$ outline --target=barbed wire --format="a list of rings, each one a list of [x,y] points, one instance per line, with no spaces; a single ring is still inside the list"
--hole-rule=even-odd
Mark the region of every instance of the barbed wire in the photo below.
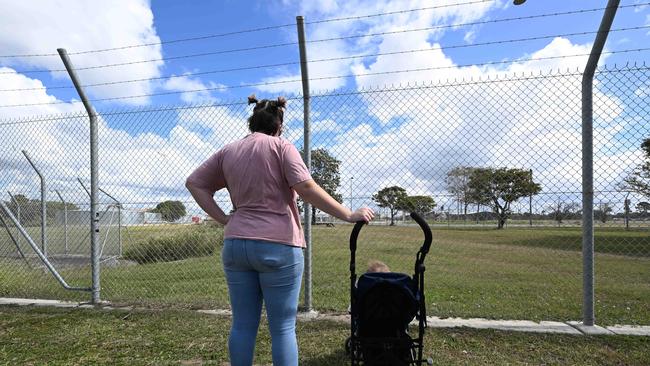
[[[526,16],[514,17],[464,23],[458,23],[411,29],[343,36],[313,40],[307,40],[306,43],[318,43],[369,37],[436,30],[448,28],[453,28],[485,24],[541,18],[576,14],[599,11],[606,9],[604,8],[583,9],[572,11],[550,13]],[[152,59],[98,65],[76,68],[79,71],[124,66],[144,63],[161,62],[182,59],[211,56],[222,54],[252,51],[264,49],[276,48],[297,45],[298,41],[281,43],[214,51]],[[0,72],[0,75],[4,74],[21,73],[40,73],[57,72],[55,73],[68,72],[65,68],[61,69],[45,69],[23,70]],[[624,8],[646,5],[650,5],[650,3],[644,3],[642,4],[633,4],[619,7]]]
[[[234,89],[248,87],[253,87],[301,82],[301,79],[293,79],[291,80],[281,80],[277,81],[256,83],[193,89],[178,91],[173,91],[154,93],[135,95],[93,99],[89,100],[91,102],[141,98],[147,97],[199,92],[210,91]],[[581,35],[598,33],[600,31],[591,31],[589,32],[583,32],[559,35],[549,35],[516,39],[492,41],[488,42],[471,44],[461,44],[442,47],[436,49],[444,49],[463,48],[499,44],[521,42],[559,37]],[[379,72],[360,74],[352,74],[320,77],[316,78],[310,78],[311,81],[326,80],[355,77],[371,76],[402,73],[428,71],[434,70],[440,68],[448,68],[452,66],[445,67],[434,67],[413,69],[401,70],[394,70]],[[64,104],[69,102],[61,101],[56,102],[38,103],[30,103],[7,105],[0,105],[0,108],[19,107]],[[624,31],[634,29],[650,28],[650,25],[627,28],[623,28],[610,30],[610,32]],[[81,103],[81,101],[72,101],[69,103]],[[639,51],[645,49],[635,49]]]
[[[529,73],[529,76],[522,76],[512,75],[510,79],[506,73],[500,80],[498,75],[491,79],[489,75],[485,78],[480,77],[476,79],[457,81],[459,80],[447,80],[445,85],[440,81],[434,84],[433,81],[429,83],[419,83],[414,86],[402,87],[386,86],[382,88],[364,88],[350,92],[329,92],[326,94],[312,94],[311,98],[342,96],[345,95],[358,95],[406,90],[425,89],[450,86],[459,86],[512,81],[532,80],[542,78],[548,78],[570,76],[580,76],[583,74],[578,70],[572,72],[560,73],[559,69],[557,75],[552,74],[553,70],[550,70],[544,75],[540,69],[539,74]],[[189,105],[129,111],[109,112],[103,112],[99,114],[106,116],[111,115],[144,113],[157,111],[197,109],[220,106],[245,105],[248,102],[234,102],[220,104],[210,103],[198,105]],[[610,73],[632,71],[650,70],[650,67],[644,64],[638,67],[635,62],[633,67],[626,63],[627,69],[620,69],[608,70],[606,65],[602,68],[596,71],[596,75]],[[38,119],[7,121],[0,124],[0,126],[30,123],[35,122],[62,120],[72,118],[64,115],[50,118],[46,117]],[[72,112],[79,114],[71,117],[83,117],[83,110]],[[303,98],[299,96],[285,98],[288,100],[296,100]],[[347,76],[335,76],[331,77],[324,77],[319,79],[338,78],[342,78]],[[116,97],[114,98],[103,98],[102,100],[122,99],[125,97]],[[47,104],[63,104],[68,102],[61,101]],[[298,78],[292,82],[302,82]],[[73,101],[69,103],[82,103],[79,101]],[[262,83],[265,85],[270,85],[275,83]],[[285,82],[279,80],[275,84]],[[235,87],[245,87],[248,85],[243,85]],[[419,71],[419,69],[413,69],[413,71]],[[205,89],[201,89],[197,91],[205,91]],[[404,73],[410,70],[403,70]],[[99,101],[97,99],[89,101]],[[367,76],[371,74],[363,74]],[[175,94],[180,92],[172,92]],[[171,92],[165,94],[171,94]]]
[[[92,87],[158,80],[171,79],[175,78],[238,71],[274,67],[294,65],[300,64],[300,62],[289,62],[287,63],[270,64],[235,68],[215,70],[177,75],[171,75],[152,78],[133,79],[100,83],[88,84],[82,85],[82,87]],[[510,60],[494,61],[479,63],[459,64],[457,65],[428,68],[428,70],[445,69],[476,66],[483,66],[545,60],[569,58],[585,56],[589,56],[590,52],[581,54],[564,55],[534,58],[526,58]],[[442,49],[439,47],[429,47],[431,48],[405,50],[370,54],[365,54],[313,60],[308,63],[336,61],[352,59],[358,58],[405,54],[432,51]],[[0,89],[0,92],[33,91],[34,90],[71,89],[75,86],[53,86],[51,87],[21,88],[11,89]],[[650,47],[646,48],[626,49],[614,51],[607,51],[601,53],[603,54],[613,54],[648,51]]]
[[[282,43],[241,48],[216,51],[207,52],[161,58],[126,62],[110,64],[106,64],[84,67],[75,68],[76,71],[90,70],[95,69],[108,68],[122,66],[126,66],[144,63],[160,62],[167,61],[199,57],[211,56],[221,54],[241,52],[282,47],[298,44],[295,42],[289,42],[287,43]],[[32,73],[58,73],[67,72],[66,69],[38,69],[34,70],[26,70],[14,71],[0,72],[0,75],[4,74],[23,73],[27,74]]]
[[[524,81],[572,76],[582,76],[582,72],[578,70],[573,71],[567,70],[567,73],[561,73],[559,68],[556,75],[554,70],[549,70],[544,74],[540,69],[539,73],[530,72],[522,76],[518,76],[514,73],[498,75],[492,78],[488,75],[487,77],[470,78],[469,80],[463,79],[461,81],[455,80],[438,81],[434,83],[433,81],[416,83],[412,86],[409,82],[406,87],[401,85],[396,86],[370,87],[366,87],[351,92],[347,91],[329,92],[325,94],[311,94],[309,98],[323,98],[350,95],[356,95],[384,93],[399,91],[408,91],[413,90],[463,86],[518,81]],[[605,64],[602,68],[596,71],[596,75],[601,75],[609,73],[637,71],[645,71],[650,69],[644,62],[642,67],[635,64],[631,67],[626,63],[626,69],[617,69],[609,70]]]
[[[67,54],[71,55],[75,55],[104,52],[142,47],[202,40],[240,34],[283,28],[291,26],[295,26],[295,23],[288,24],[274,25],[269,26],[215,34],[176,39],[172,40],[139,44],[109,48],[71,52]],[[391,15],[450,7],[476,4],[490,2],[495,2],[495,0],[478,0],[462,3],[438,5],[434,6],[420,8],[370,14],[366,15],[336,18],[325,19],[308,22],[304,24],[318,24],[341,21],[356,20],[367,18]],[[0,58],[17,58],[40,57],[49,57],[58,56],[58,53],[40,53],[38,54],[8,55],[0,55]]]

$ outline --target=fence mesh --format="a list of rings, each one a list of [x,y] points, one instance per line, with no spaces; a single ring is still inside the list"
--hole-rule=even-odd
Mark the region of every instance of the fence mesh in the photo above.
[[[503,76],[491,79],[327,93],[311,96],[311,130],[313,173],[348,208],[371,207],[377,211],[377,219],[360,234],[357,269],[376,259],[384,262],[394,271],[411,273],[423,235],[404,212],[417,211],[424,215],[434,230],[434,242],[427,260],[426,283],[427,308],[430,315],[447,316],[568,320],[580,318],[582,301],[581,200],[581,72],[553,72],[544,74]],[[228,307],[227,291],[219,259],[224,230],[197,207],[184,187],[185,178],[196,166],[225,144],[245,136],[250,109],[243,103],[100,112],[99,133],[101,282],[102,298],[116,303],[180,307]],[[643,66],[599,70],[594,91],[594,154],[596,285],[596,315],[600,323],[650,323],[650,197],[624,183],[645,163],[641,143],[650,137],[649,69]],[[26,150],[47,181],[47,255],[71,285],[89,287],[89,199],[84,187],[89,187],[89,135],[87,117],[80,113],[57,117],[5,121],[0,132],[3,200],[37,245],[41,245],[41,195],[38,177],[21,152]],[[348,306],[348,239],[352,226],[315,211],[313,231],[313,304],[317,310],[345,312]],[[8,215],[0,213],[7,225],[0,228],[0,295],[88,300],[89,294],[64,291],[46,270]],[[302,149],[303,125],[301,96],[289,100],[284,136]],[[232,208],[227,191],[219,191],[214,198],[227,213]]]

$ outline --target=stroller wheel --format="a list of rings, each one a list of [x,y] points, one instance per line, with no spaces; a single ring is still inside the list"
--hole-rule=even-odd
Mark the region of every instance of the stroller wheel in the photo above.
[[[348,337],[345,342],[345,351],[346,355],[350,355],[351,349],[351,337]]]

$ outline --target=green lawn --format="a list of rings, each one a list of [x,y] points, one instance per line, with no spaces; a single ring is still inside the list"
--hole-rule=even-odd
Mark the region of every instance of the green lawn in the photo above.
[[[207,315],[186,311],[132,311],[76,310],[32,307],[6,307],[0,307],[0,364],[16,365],[224,365],[228,361],[227,340],[231,318]],[[650,365],[650,338],[627,336],[582,336],[507,332],[459,328],[455,329],[426,329],[425,354],[433,359],[435,365],[462,365],[473,364],[496,365],[514,364],[559,365]],[[346,324],[324,321],[298,321],[300,364],[306,366],[328,366],[349,364],[342,347],[350,329]],[[264,322],[259,331],[255,360],[255,365],[267,365],[271,363],[270,338]]]
[[[512,227],[502,230],[487,228],[456,228],[434,227],[434,243],[427,258],[426,285],[427,306],[429,315],[544,320],[581,320],[582,288],[581,232],[578,228],[538,228]],[[102,298],[120,304],[134,304],[155,307],[196,308],[223,308],[229,305],[218,249],[214,256],[172,262],[102,268]],[[650,233],[640,230],[625,231],[621,228],[598,228],[596,233],[596,319],[598,324],[650,324]],[[333,228],[315,226],[313,232],[313,304],[319,311],[344,312],[349,302],[349,256],[348,241],[351,225],[338,225]],[[395,271],[412,273],[416,253],[423,238],[417,227],[401,227],[372,226],[364,228],[360,236],[357,263],[360,273],[369,259],[382,259]],[[29,270],[19,260],[0,260],[0,296],[88,300],[88,294],[64,291],[49,274],[40,269]],[[195,226],[160,226],[134,227],[123,233],[125,248],[152,237],[182,233],[196,228]],[[72,286],[90,286],[89,268],[62,269],[62,274]]]

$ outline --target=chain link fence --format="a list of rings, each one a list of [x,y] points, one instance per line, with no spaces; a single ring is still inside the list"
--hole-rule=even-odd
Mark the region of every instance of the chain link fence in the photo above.
[[[404,211],[419,211],[433,228],[434,242],[427,260],[426,292],[429,315],[550,320],[580,319],[582,296],[581,209],[581,72],[502,76],[493,79],[326,93],[311,96],[311,130],[313,173],[346,207],[370,206],[378,212],[377,219],[361,233],[357,255],[357,269],[374,259],[385,262],[393,271],[412,273],[422,234]],[[221,267],[222,228],[200,210],[183,186],[188,173],[223,145],[245,136],[250,109],[244,102],[103,112],[99,122],[101,297],[114,303],[164,307],[228,307],[227,289]],[[16,220],[1,211],[0,234],[0,296],[88,300],[90,294],[63,290],[16,227],[18,222],[40,247],[42,207],[38,176],[21,151],[27,151],[46,180],[46,255],[69,284],[90,287],[89,250],[89,134],[87,117],[81,113],[61,116],[5,121],[0,132],[3,201]],[[594,98],[594,180],[595,190],[596,314],[599,324],[650,324],[650,198],[624,183],[645,162],[641,144],[650,137],[650,70],[644,66],[598,70]],[[348,239],[352,226],[315,211],[313,230],[313,305],[319,311],[345,312],[349,304]],[[302,97],[291,97],[283,135],[301,149],[303,136]],[[227,213],[232,208],[227,192],[217,192],[215,199]]]

